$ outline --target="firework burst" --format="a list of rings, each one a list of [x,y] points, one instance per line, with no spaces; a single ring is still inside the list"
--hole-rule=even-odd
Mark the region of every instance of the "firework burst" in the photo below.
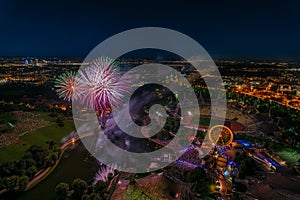
[[[121,73],[118,69],[118,65],[112,59],[105,57],[100,57],[94,61],[90,66],[84,67],[79,70],[78,75],[83,91],[82,97],[80,101],[88,107],[88,108],[97,110],[103,113],[109,108],[113,105],[116,106],[120,104],[123,97],[125,93],[129,91],[129,84],[124,82],[119,81],[121,77]]]
[[[79,99],[80,96],[79,83],[78,79],[76,77],[76,73],[74,72],[67,72],[58,76],[58,77],[55,81],[55,85],[56,91],[59,97],[64,99],[65,100],[70,102],[72,99],[73,98],[75,100]],[[76,89],[76,93],[75,91]]]
[[[113,176],[114,174],[114,168],[113,168],[106,166],[101,166],[97,173],[96,174],[95,178],[94,179],[94,184],[95,184],[99,181],[107,182],[110,174],[111,175]]]

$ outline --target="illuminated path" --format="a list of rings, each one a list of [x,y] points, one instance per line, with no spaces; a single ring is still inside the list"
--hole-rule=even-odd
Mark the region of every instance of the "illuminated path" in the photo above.
[[[73,144],[75,143],[82,138],[84,138],[93,135],[94,133],[90,132],[92,133],[87,133],[83,135],[74,137],[71,139],[65,142],[60,148],[62,151],[60,156],[55,165],[47,168],[39,174],[32,179],[27,185],[25,191],[28,190],[48,175],[50,175],[51,171],[53,171],[58,164],[63,154],[65,149],[71,144]]]

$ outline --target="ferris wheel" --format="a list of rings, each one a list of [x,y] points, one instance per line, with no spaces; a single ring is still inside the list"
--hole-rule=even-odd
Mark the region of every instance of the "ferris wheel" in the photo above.
[[[208,134],[210,141],[216,144],[217,145],[222,146],[227,145],[231,143],[233,139],[233,133],[230,128],[226,127],[228,126],[220,125],[216,125],[209,129]]]

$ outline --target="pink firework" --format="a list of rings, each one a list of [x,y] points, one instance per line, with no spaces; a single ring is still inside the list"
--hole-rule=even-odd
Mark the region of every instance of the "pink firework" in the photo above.
[[[70,102],[72,99],[73,98],[75,100],[79,99],[80,95],[79,82],[77,78],[76,77],[76,73],[74,72],[67,72],[58,76],[58,77],[55,81],[55,85],[56,91],[59,97],[64,99],[65,100]]]
[[[95,178],[94,179],[94,183],[92,184],[96,184],[98,181],[107,182],[110,174],[111,175],[113,176],[114,175],[114,171],[115,171],[113,167],[112,168],[107,166],[104,166],[100,167],[100,168],[96,174]]]
[[[91,65],[81,68],[78,73],[81,87],[83,92],[81,103],[85,104],[88,108],[100,111],[101,115],[109,108],[113,105],[116,106],[120,104],[123,97],[125,93],[129,91],[129,86],[128,82],[120,81],[121,75],[120,71],[118,70],[118,66],[112,59],[105,57],[100,57],[94,61]]]

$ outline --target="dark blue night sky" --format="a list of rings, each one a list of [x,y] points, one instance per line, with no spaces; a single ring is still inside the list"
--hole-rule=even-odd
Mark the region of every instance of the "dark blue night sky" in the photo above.
[[[149,1],[145,3],[141,1],[117,2],[103,1],[51,0],[47,1],[33,0],[0,0],[0,56],[55,56],[84,57],[99,43],[108,37],[125,30],[145,26],[156,26],[174,29],[184,33],[197,40],[213,57],[268,58],[281,58],[300,59],[300,2],[284,0],[280,2],[268,0],[231,1],[231,0],[212,1],[193,3],[186,1],[179,3],[175,1]]]

